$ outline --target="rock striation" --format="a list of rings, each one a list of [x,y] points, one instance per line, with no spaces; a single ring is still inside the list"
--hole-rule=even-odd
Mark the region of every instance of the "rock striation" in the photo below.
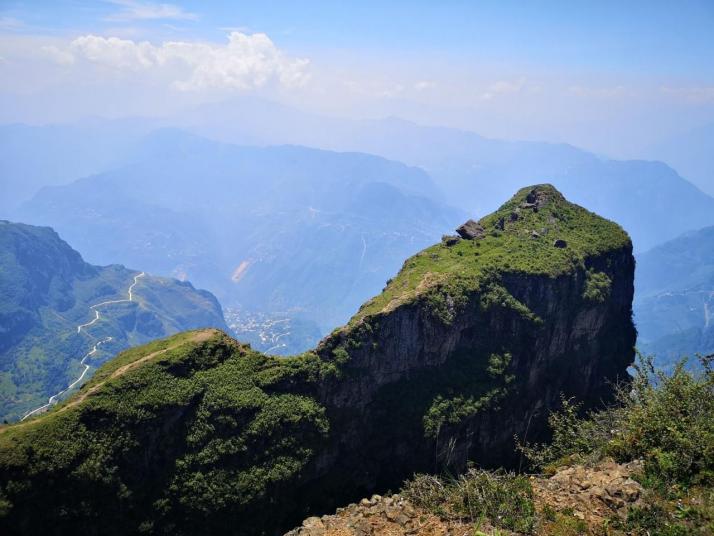
[[[610,400],[614,383],[627,377],[626,370],[634,357],[635,330],[631,318],[634,264],[630,239],[619,226],[565,200],[553,186],[539,185],[521,190],[495,213],[476,222],[483,232],[479,239],[436,244],[409,259],[380,295],[365,303],[348,324],[332,333],[312,352],[282,360],[260,354],[217,331],[190,333],[127,352],[101,368],[81,395],[38,420],[0,430],[0,529],[7,534],[78,531],[88,534],[164,533],[183,534],[270,534],[284,532],[309,517],[398,486],[415,472],[462,471],[469,460],[484,466],[515,466],[514,435],[531,442],[545,438],[547,416],[563,395],[583,401],[585,408]],[[553,247],[553,239],[567,240],[567,248]],[[525,204],[534,204],[532,209],[521,208],[518,218],[508,217]]]

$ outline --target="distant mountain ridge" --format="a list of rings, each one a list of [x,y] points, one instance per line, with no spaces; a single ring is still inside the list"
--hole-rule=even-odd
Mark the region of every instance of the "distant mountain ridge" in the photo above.
[[[93,370],[113,355],[131,345],[142,344],[153,339],[195,327],[215,327],[226,329],[220,305],[209,292],[194,289],[191,284],[152,276],[117,265],[97,266],[89,264],[51,229],[0,220],[0,419],[16,419],[47,402],[50,396],[60,393],[79,378],[86,379]]]
[[[138,149],[133,164],[63,186],[46,187],[21,210],[23,220],[53,226],[97,264],[115,260],[161,274],[188,279],[215,293],[226,306],[234,304],[254,310],[279,311],[302,310],[327,330],[346,320],[365,297],[378,291],[399,266],[400,260],[439,238],[446,229],[453,228],[466,215],[440,201],[441,195],[425,171],[368,154],[332,152],[293,146],[243,147],[219,143],[174,130],[164,130],[149,136]]]
[[[693,358],[696,353],[706,355],[714,352],[714,226],[685,234],[637,256],[636,284],[638,291],[634,304],[635,316],[639,332],[638,343],[640,350],[654,355],[659,366],[670,367],[682,356]],[[695,359],[690,359],[691,364],[696,364]]]
[[[293,143],[335,150],[362,151],[423,168],[443,191],[447,202],[473,215],[482,215],[496,209],[501,200],[525,182],[551,182],[570,199],[622,224],[632,237],[635,251],[643,251],[688,231],[714,224],[714,199],[701,191],[666,164],[654,161],[608,159],[567,144],[491,139],[473,132],[452,128],[420,125],[400,118],[353,120],[324,117],[260,99],[246,98],[203,106],[185,121],[186,128],[212,138],[230,142],[260,144]]]

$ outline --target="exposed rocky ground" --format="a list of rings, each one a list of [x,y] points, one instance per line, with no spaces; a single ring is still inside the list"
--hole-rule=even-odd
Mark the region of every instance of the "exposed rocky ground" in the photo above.
[[[564,534],[605,534],[604,528],[612,518],[625,519],[628,508],[642,503],[643,487],[631,477],[642,468],[640,462],[618,464],[610,460],[605,460],[592,467],[578,465],[561,468],[551,477],[535,476],[531,478],[536,508],[540,519],[536,534],[562,534],[563,526],[567,526],[569,531]],[[400,493],[388,496],[374,495],[359,502],[336,510],[335,514],[306,518],[301,526],[290,531],[285,536],[470,536],[484,534],[512,535],[519,534],[507,530],[494,528],[487,520],[474,524],[466,520],[448,519],[415,506]]]

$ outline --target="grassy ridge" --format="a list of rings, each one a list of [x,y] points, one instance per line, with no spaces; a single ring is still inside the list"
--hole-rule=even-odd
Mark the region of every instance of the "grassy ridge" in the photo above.
[[[4,428],[0,433],[0,471],[4,476],[0,489],[0,526],[11,533],[22,532],[21,520],[31,520],[32,527],[57,530],[96,531],[94,513],[83,505],[94,504],[100,497],[117,507],[108,510],[105,521],[121,533],[141,521],[167,529],[175,523],[183,523],[181,529],[191,533],[191,521],[209,514],[216,516],[216,523],[226,522],[226,506],[231,505],[231,517],[242,511],[240,507],[266,495],[274,484],[290,479],[309,462],[329,429],[324,410],[312,397],[282,391],[280,383],[300,383],[308,393],[320,376],[319,364],[313,354],[295,358],[288,363],[254,352],[218,331],[184,333],[128,351],[101,368],[89,383],[60,407],[33,420]],[[174,466],[166,473],[156,470],[168,462]],[[33,505],[41,499],[43,507],[38,513]],[[121,515],[128,510],[134,517]]]

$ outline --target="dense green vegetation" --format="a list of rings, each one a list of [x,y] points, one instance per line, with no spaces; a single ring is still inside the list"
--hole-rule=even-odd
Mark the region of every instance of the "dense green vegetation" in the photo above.
[[[106,340],[88,362],[91,371],[122,349],[186,329],[201,327],[224,327],[220,306],[211,294],[194,289],[190,284],[169,279],[147,276],[140,279],[135,289],[133,302],[122,301],[102,307],[100,319],[79,333],[76,326],[93,321],[96,312],[89,306],[106,301],[128,299],[127,291],[138,272],[117,265],[102,267],[90,265],[51,229],[0,221],[0,420],[16,420],[30,410],[46,403],[48,397],[62,390],[79,376],[84,368],[78,363],[97,341]]]
[[[220,332],[188,332],[126,352],[102,367],[77,395],[44,416],[0,430],[0,471],[4,476],[0,493],[0,526],[13,533],[35,530],[97,532],[95,513],[84,505],[99,497],[116,506],[100,526],[112,525],[114,534],[137,530],[190,533],[196,530],[192,523],[210,514],[218,526],[241,513],[241,507],[265,496],[273,487],[295,475],[310,461],[329,430],[323,408],[307,393],[326,373],[313,353],[285,361],[267,357],[238,344]],[[306,394],[291,393],[280,386],[299,382]],[[33,499],[42,499],[43,508],[33,513],[36,504]],[[167,472],[157,470],[168,462]],[[33,526],[21,526],[23,518]]]
[[[556,189],[549,185],[523,188],[495,212],[478,221],[487,232],[483,238],[475,240],[461,240],[452,246],[443,242],[428,248],[407,260],[398,275],[390,280],[382,293],[365,304],[352,320],[354,322],[372,313],[391,309],[435,288],[446,288],[452,300],[483,287],[497,275],[507,273],[555,276],[572,271],[575,267],[582,267],[586,258],[624,247],[629,244],[629,237],[618,225],[567,201]],[[540,207],[528,207],[528,198],[536,191],[539,199],[545,201]],[[442,292],[438,292],[429,298],[439,307]],[[565,247],[555,247],[555,240],[565,241]],[[603,281],[595,282],[602,292]]]

